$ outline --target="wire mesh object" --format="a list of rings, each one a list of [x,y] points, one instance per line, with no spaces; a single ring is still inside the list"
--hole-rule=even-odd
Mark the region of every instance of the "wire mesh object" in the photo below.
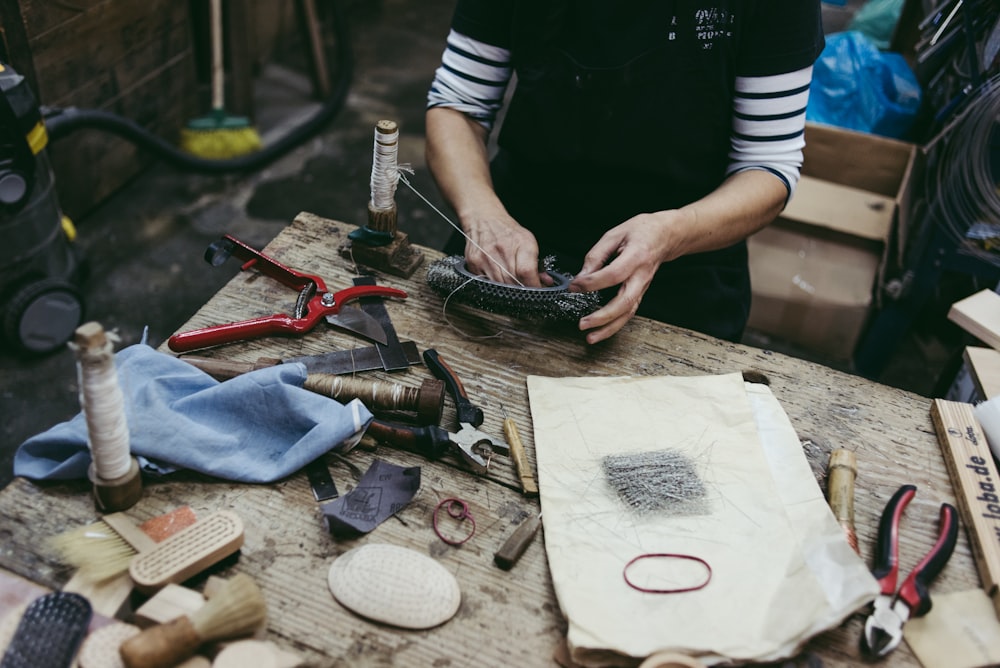
[[[997,122],[1000,117],[1000,76],[995,76],[984,84],[957,119],[930,145],[927,190],[931,219],[944,228],[959,245],[959,251],[1000,267],[1000,194],[997,190],[996,155],[1000,135],[997,131]]]
[[[557,271],[554,267],[554,257],[545,257],[542,262],[543,269],[555,281],[552,286],[536,288],[496,282],[473,274],[468,270],[463,256],[449,256],[433,262],[427,269],[426,280],[429,286],[440,295],[462,304],[490,312],[529,321],[575,321],[601,307],[601,298],[598,292],[575,293],[567,290],[573,276]]]

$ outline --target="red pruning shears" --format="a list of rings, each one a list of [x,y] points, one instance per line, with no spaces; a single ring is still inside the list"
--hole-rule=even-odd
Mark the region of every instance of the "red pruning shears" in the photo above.
[[[954,506],[943,502],[940,509],[938,538],[935,544],[904,581],[897,592],[899,523],[904,510],[916,493],[915,485],[903,485],[893,496],[884,509],[879,526],[873,574],[879,582],[881,589],[873,604],[873,609],[866,621],[864,629],[864,645],[869,654],[876,657],[884,656],[896,648],[902,639],[904,625],[910,617],[919,617],[931,610],[931,601],[928,589],[929,585],[945,566],[951,555],[957,542],[958,530],[957,512]]]
[[[248,339],[281,334],[300,335],[309,332],[323,317],[331,324],[385,344],[387,339],[384,329],[374,318],[358,308],[343,308],[348,302],[364,297],[388,297],[407,298],[406,291],[384,286],[353,286],[337,292],[329,292],[322,278],[291,269],[231,236],[226,234],[222,239],[211,244],[205,253],[205,260],[214,266],[219,266],[232,255],[244,262],[242,270],[255,268],[263,274],[299,291],[293,315],[279,314],[194,330],[173,335],[168,341],[169,348],[176,352],[185,352],[206,347]]]

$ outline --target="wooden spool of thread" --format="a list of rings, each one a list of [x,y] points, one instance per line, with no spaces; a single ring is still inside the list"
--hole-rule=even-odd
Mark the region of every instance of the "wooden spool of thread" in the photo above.
[[[856,458],[854,452],[841,448],[833,451],[830,458],[828,476],[828,502],[839,524],[843,527],[849,543],[853,550],[859,554],[858,540],[855,532],[854,487],[857,470]]]
[[[70,346],[76,354],[81,408],[87,424],[88,440],[92,461],[87,474],[92,483],[96,506],[103,512],[116,512],[132,507],[142,497],[142,482],[137,460],[130,453],[129,433],[124,410],[124,401],[114,361],[113,343],[99,323],[89,322],[78,327]]]
[[[375,128],[374,152],[371,176],[371,199],[368,205],[368,228],[373,232],[386,235],[390,238],[395,236],[397,229],[397,208],[394,197],[398,178],[398,124],[391,120],[379,120]]]
[[[360,400],[374,413],[380,413],[386,411],[415,411],[419,424],[439,424],[443,411],[445,391],[443,382],[436,379],[423,381],[420,388],[411,388],[400,384],[360,379],[338,375],[317,373],[308,375],[303,384],[303,388],[343,402],[356,398]]]

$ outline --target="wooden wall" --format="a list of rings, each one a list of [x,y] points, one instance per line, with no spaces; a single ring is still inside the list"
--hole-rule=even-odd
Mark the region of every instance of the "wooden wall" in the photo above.
[[[0,0],[0,58],[27,78],[42,105],[63,108],[100,109],[130,119],[171,144],[177,146],[180,130],[189,120],[207,113],[210,107],[207,61],[207,1],[197,0]],[[151,153],[108,132],[84,129],[50,143],[48,151],[54,167],[60,203],[69,217],[80,218],[157,159]],[[255,66],[280,40],[280,32],[295,29],[293,3],[264,0],[225,0],[227,51],[236,74],[227,81],[227,111],[252,116],[252,77]]]

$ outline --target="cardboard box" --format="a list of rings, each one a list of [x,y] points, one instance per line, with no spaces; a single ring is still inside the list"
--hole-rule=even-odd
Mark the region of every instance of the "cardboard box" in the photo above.
[[[809,122],[806,129],[806,147],[801,180],[791,201],[776,222],[748,239],[753,298],[748,327],[833,361],[849,362],[877,301],[877,290],[890,263],[898,262],[903,244],[919,159],[918,146],[906,142]]]

